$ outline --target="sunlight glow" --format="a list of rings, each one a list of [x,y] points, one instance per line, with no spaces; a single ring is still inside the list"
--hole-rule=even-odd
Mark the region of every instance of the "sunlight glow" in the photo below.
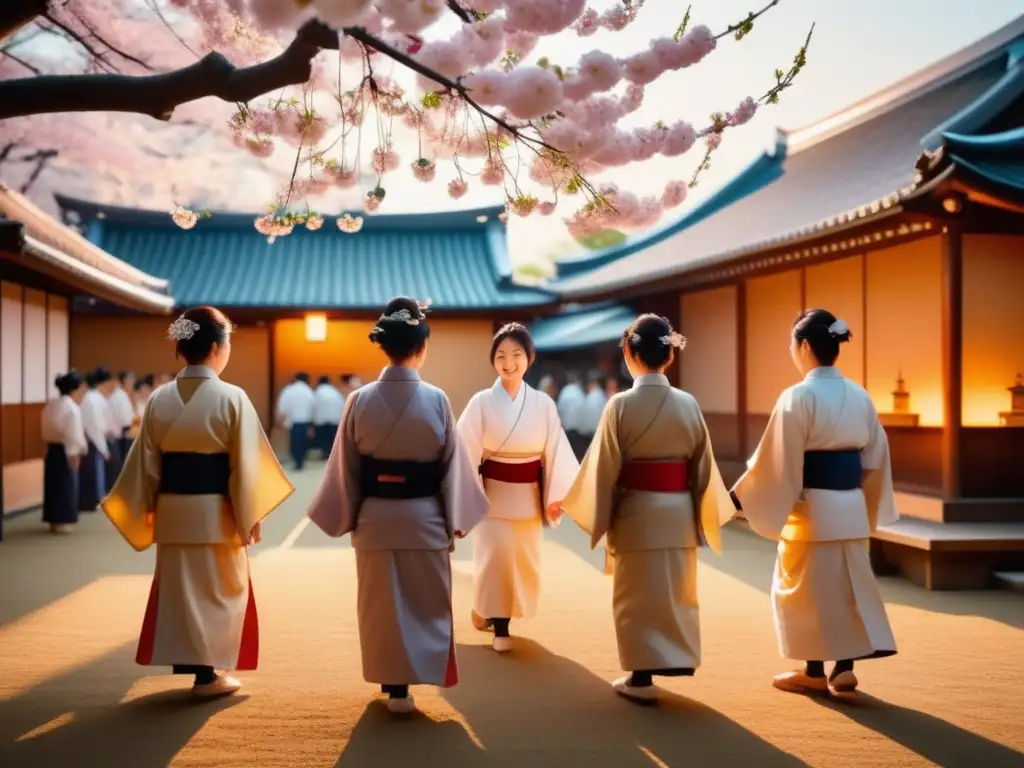
[[[15,739],[15,742],[21,742],[29,740],[45,735],[73,722],[76,716],[75,712],[67,712],[29,731]]]

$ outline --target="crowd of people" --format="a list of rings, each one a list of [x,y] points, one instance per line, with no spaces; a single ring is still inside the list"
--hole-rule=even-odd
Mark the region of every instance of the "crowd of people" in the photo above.
[[[515,650],[511,622],[529,618],[539,610],[543,530],[568,517],[589,536],[592,548],[605,543],[613,577],[612,611],[623,676],[612,682],[613,691],[632,700],[656,699],[655,676],[692,676],[702,663],[696,556],[702,546],[721,553],[723,524],[745,518],[755,532],[779,543],[771,596],[780,653],[805,665],[774,677],[776,689],[855,696],[855,661],[894,654],[897,649],[867,554],[870,533],[896,519],[887,438],[868,394],[834,367],[850,329],[825,309],[802,312],[792,327],[789,351],[803,379],[782,393],[746,472],[730,491],[721,478],[701,408],[693,396],[670,385],[666,373],[686,343],[663,316],[641,315],[624,330],[620,346],[633,386],[606,399],[598,376],[572,377],[556,401],[523,379],[537,356],[527,328],[513,322],[496,331],[490,351],[496,382],[474,396],[457,419],[445,392],[420,379],[431,337],[425,306],[400,296],[386,306],[368,337],[391,361],[375,382],[343,392],[322,378],[315,392],[301,373],[281,396],[278,415],[291,431],[295,464],[301,468],[309,438],[330,457],[307,516],[329,537],[351,536],[357,573],[357,615],[364,680],[380,685],[388,709],[399,714],[415,710],[410,685],[457,685],[450,556],[457,542],[472,532],[475,573],[471,620],[477,631],[493,632],[492,649],[500,654]],[[184,312],[169,328],[184,367],[173,384],[153,390],[126,460],[101,507],[126,540],[139,551],[155,544],[159,556],[135,659],[194,676],[193,692],[203,697],[230,694],[242,685],[225,671],[257,668],[258,626],[246,549],[261,540],[261,522],[294,491],[244,390],[220,380],[231,354],[231,325],[218,309],[200,306]],[[104,439],[93,452],[93,437],[48,431],[48,503],[64,509],[71,476],[97,475],[126,435],[124,424],[106,416],[117,384],[101,369],[90,376],[90,391],[83,396],[73,373],[61,378],[62,398],[47,406],[52,424],[73,422],[81,401],[82,433]]]
[[[295,470],[302,470],[310,450],[318,451],[324,460],[329,456],[344,410],[346,398],[363,385],[360,377],[354,374],[342,374],[339,379],[340,387],[336,387],[328,374],[319,377],[315,390],[310,384],[310,375],[305,372],[298,372],[291,383],[284,387],[279,395],[275,411],[277,424],[288,432],[289,450]]]

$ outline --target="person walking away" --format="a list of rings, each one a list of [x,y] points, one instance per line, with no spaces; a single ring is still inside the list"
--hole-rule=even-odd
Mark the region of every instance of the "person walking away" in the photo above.
[[[598,371],[591,371],[587,379],[581,428],[581,435],[587,446],[589,446],[595,434],[607,401],[607,397],[603,388],[604,376]]]
[[[132,372],[122,370],[118,375],[115,387],[110,397],[110,402],[116,426],[121,430],[117,442],[122,459],[126,456],[132,442],[132,428],[135,423],[136,416],[133,401],[133,396],[135,385],[135,378]]]
[[[579,373],[573,369],[567,372],[567,382],[558,395],[557,408],[562,426],[578,460],[582,460],[589,443],[583,436],[582,431],[585,415],[585,394],[581,386]]]
[[[106,474],[111,455],[107,434],[109,430],[108,405],[103,389],[111,380],[110,374],[104,369],[98,368],[86,375],[87,391],[83,397],[80,405],[83,429],[88,440],[88,449],[80,464],[79,475],[79,512],[95,512],[105,493],[107,487]]]
[[[632,388],[613,397],[604,411],[598,430],[571,489],[562,502],[562,510],[590,536],[592,549],[605,537],[613,569],[612,602],[620,665],[629,674],[612,682],[614,692],[636,701],[656,699],[653,676],[691,676],[702,663],[697,578],[699,548],[705,545],[720,553],[720,526],[731,518],[734,509],[715,461],[710,437],[699,405],[690,394],[671,387],[665,373],[686,343],[665,318],[645,313],[624,331],[621,344],[626,365],[634,380]]]
[[[291,384],[285,387],[280,394],[277,406],[278,422],[287,428],[289,435],[290,453],[296,470],[303,470],[308,451],[309,441],[313,427],[312,423],[315,397],[313,390],[309,385],[309,374],[299,371]]]
[[[351,535],[356,560],[358,625],[364,681],[379,684],[392,713],[410,713],[416,708],[408,690],[411,685],[454,686],[459,680],[455,648],[450,554],[456,540],[472,530],[487,512],[487,500],[460,440],[450,403],[444,392],[422,381],[418,372],[427,358],[429,331],[423,306],[413,299],[401,296],[390,300],[368,337],[390,358],[379,379],[350,394],[322,482],[307,514],[328,537]]]
[[[869,559],[869,538],[874,531],[897,520],[887,437],[871,398],[861,386],[845,378],[835,365],[842,345],[852,338],[847,324],[823,308],[800,313],[790,335],[790,355],[803,380],[781,393],[747,471],[732,490],[738,512],[759,535],[779,542],[771,594],[780,655],[805,661],[804,668],[775,676],[773,686],[786,692],[828,692],[840,698],[855,697],[858,684],[853,662],[896,654],[895,640]],[[836,662],[826,679],[824,662]]]
[[[59,395],[44,406],[41,415],[41,436],[47,447],[44,459],[43,506],[43,522],[49,524],[52,533],[68,533],[77,522],[79,502],[78,493],[79,468],[82,457],[88,453],[89,445],[83,428],[80,404],[87,390],[84,379],[73,370],[56,378],[55,383]]]
[[[341,392],[331,384],[331,378],[325,375],[320,377],[317,388],[314,392],[314,404],[312,421],[314,429],[315,446],[325,460],[328,457],[339,425],[344,407],[345,399]]]
[[[156,545],[156,567],[139,639],[135,662],[148,666],[170,666],[175,674],[194,675],[193,694],[202,697],[222,696],[239,690],[241,682],[216,670],[251,670],[257,668],[259,649],[257,606],[250,574],[247,547],[260,541],[261,522],[294,491],[272,451],[255,410],[244,391],[219,379],[231,356],[231,325],[220,310],[207,306],[188,309],[170,325],[168,334],[175,344],[176,355],[187,363],[174,382],[154,392],[120,477],[101,507],[128,543],[139,552]]]

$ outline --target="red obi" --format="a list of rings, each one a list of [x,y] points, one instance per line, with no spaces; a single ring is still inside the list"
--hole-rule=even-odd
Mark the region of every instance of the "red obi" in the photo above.
[[[688,462],[678,462],[636,461],[626,463],[622,468],[618,480],[618,486],[628,490],[671,493],[689,491]]]
[[[538,459],[521,463],[514,463],[486,460],[480,465],[480,473],[484,478],[506,483],[523,484],[535,484],[541,481],[542,462]]]

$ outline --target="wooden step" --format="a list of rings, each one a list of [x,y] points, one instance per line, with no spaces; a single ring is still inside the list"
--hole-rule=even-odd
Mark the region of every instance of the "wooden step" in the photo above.
[[[998,587],[1016,592],[1024,593],[1024,572],[1017,572],[1003,571],[993,573],[994,581]]]

